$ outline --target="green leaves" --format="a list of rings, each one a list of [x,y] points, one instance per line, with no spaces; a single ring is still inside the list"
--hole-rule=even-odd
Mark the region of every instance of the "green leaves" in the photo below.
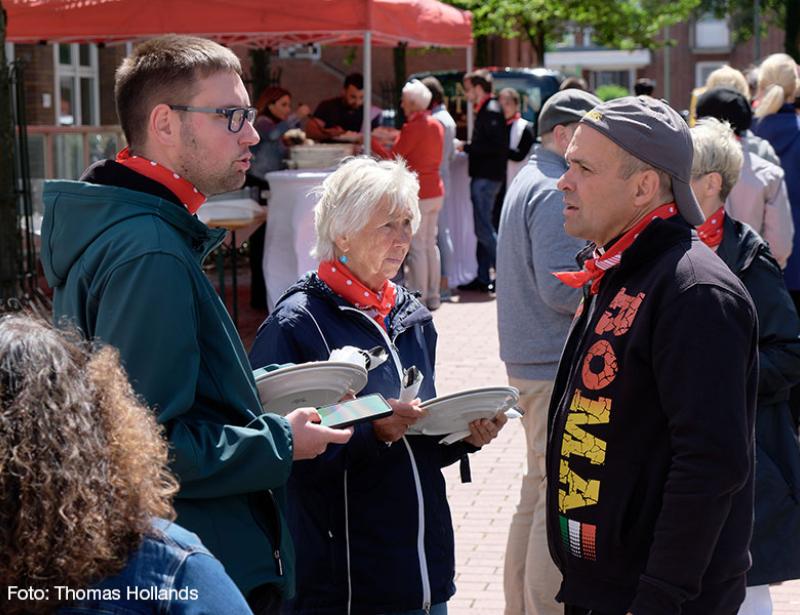
[[[508,38],[527,36],[536,50],[541,62],[545,49],[561,40],[570,27],[592,27],[592,40],[598,44],[614,48],[654,48],[664,44],[661,34],[665,26],[684,21],[702,0],[614,0],[452,0],[445,0],[453,5],[473,12],[473,31],[476,36],[496,35]]]

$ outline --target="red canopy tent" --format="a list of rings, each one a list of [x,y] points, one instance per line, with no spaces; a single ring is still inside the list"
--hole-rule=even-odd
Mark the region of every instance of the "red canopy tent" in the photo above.
[[[402,41],[413,47],[435,46],[472,48],[471,14],[434,0],[202,0],[38,0],[5,0],[8,19],[7,41],[17,43],[62,42],[112,43],[142,39],[169,33],[204,36],[226,44],[273,48],[300,43],[319,43],[329,45],[364,45],[365,100],[371,100],[371,45],[393,46]],[[369,114],[365,114],[365,144],[369,144]],[[471,69],[471,48],[467,55],[467,69]]]

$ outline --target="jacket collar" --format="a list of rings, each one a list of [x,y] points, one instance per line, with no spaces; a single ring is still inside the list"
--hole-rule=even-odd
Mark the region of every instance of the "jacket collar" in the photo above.
[[[734,273],[738,275],[749,267],[765,245],[763,239],[748,225],[733,218],[726,214],[723,226],[723,239],[718,248],[717,254]]]
[[[398,285],[397,290],[397,298],[394,307],[388,316],[388,329],[392,334],[397,335],[414,326],[427,324],[432,321],[432,315],[410,291]],[[310,272],[286,290],[277,302],[276,307],[294,294],[301,292],[314,296],[329,302],[337,308],[354,308],[351,304],[335,293],[317,276],[316,272]]]
[[[657,219],[648,224],[635,241],[625,251],[618,266],[609,272],[629,273],[645,265],[676,245],[684,242],[689,249],[690,242],[699,240],[693,228],[679,214],[667,219]],[[577,254],[576,260],[581,268],[586,260],[592,257],[596,246],[591,242]]]

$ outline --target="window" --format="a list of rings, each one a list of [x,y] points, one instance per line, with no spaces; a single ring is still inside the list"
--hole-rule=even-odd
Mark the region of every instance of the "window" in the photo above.
[[[14,61],[14,44],[12,43],[5,43],[5,52],[6,58],[9,63]]]
[[[704,87],[710,73],[719,68],[727,64],[724,62],[697,62],[695,66],[695,87]]]
[[[712,50],[729,49],[731,45],[730,29],[727,19],[722,19],[706,14],[695,21],[694,26],[694,48],[697,50]]]
[[[590,84],[593,90],[604,85],[618,85],[631,91],[633,85],[631,73],[633,69],[626,70],[610,70],[592,71],[590,74]]]
[[[93,125],[99,124],[99,88],[97,47],[93,45],[77,44],[55,44],[54,49],[55,79],[55,96],[56,124],[64,126]]]

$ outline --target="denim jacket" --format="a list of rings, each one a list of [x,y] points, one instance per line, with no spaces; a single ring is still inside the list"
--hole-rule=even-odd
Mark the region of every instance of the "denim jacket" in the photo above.
[[[147,614],[216,615],[244,615],[252,613],[244,598],[225,571],[221,563],[203,546],[198,537],[179,526],[160,519],[155,519],[153,536],[145,536],[139,549],[131,555],[125,568],[119,573],[94,584],[90,589],[70,588],[90,595],[58,610],[59,615],[81,615],[93,613],[120,615]]]

